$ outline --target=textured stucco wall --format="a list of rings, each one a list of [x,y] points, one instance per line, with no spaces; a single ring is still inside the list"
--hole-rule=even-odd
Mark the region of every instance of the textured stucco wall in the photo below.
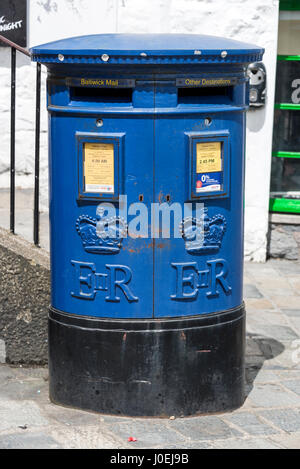
[[[278,0],[151,0],[83,0],[29,0],[29,46],[70,36],[108,32],[147,32],[151,33],[170,32],[212,34],[255,43],[266,48],[266,52],[264,60],[268,75],[268,96],[266,108],[249,112],[247,116],[247,145],[245,251],[246,258],[258,261],[265,261],[268,224],[268,208],[272,129],[278,17]],[[35,66],[29,64],[28,59],[19,56],[17,75],[17,185],[26,187],[34,185],[32,175],[34,148],[34,92]],[[8,187],[9,139],[9,55],[7,49],[0,49],[0,126],[1,137],[0,156],[0,187]],[[47,207],[47,121],[45,107],[45,93],[43,84],[42,136],[41,143],[42,156],[41,163],[41,174],[42,206]],[[43,72],[43,83],[46,78]]]
[[[270,227],[269,232],[267,253],[268,257],[273,258],[283,258],[289,260],[300,260],[300,224],[278,223],[270,223]]]
[[[50,298],[49,256],[46,252],[33,246],[19,237],[15,236],[0,228],[0,352],[0,363],[13,363],[42,364],[47,363],[48,348],[47,337],[47,316]]]

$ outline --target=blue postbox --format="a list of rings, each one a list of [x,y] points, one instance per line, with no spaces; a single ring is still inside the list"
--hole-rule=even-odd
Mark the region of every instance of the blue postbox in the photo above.
[[[199,35],[179,35],[109,34],[70,38],[32,48],[32,59],[47,66],[48,71],[51,273],[52,286],[49,319],[49,345],[50,397],[56,403],[113,414],[155,416],[183,415],[230,410],[243,403],[245,316],[242,293],[243,257],[245,114],[248,104],[246,68],[249,63],[261,61],[262,48],[228,39]],[[169,231],[162,226],[168,215],[172,226]]]

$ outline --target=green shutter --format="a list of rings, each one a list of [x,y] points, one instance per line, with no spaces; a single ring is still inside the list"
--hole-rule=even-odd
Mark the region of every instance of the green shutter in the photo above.
[[[269,210],[272,212],[276,212],[295,213],[299,213],[300,215],[300,200],[296,199],[275,198],[271,198],[269,204]]]
[[[279,8],[280,10],[291,11],[295,11],[300,10],[300,0],[280,0]]]

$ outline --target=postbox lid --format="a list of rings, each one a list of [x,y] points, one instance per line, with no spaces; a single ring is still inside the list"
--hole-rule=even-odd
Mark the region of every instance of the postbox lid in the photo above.
[[[199,63],[203,64],[216,63],[248,63],[261,61],[264,49],[254,45],[220,37],[204,35],[184,34],[99,34],[67,38],[53,42],[33,47],[31,51],[33,61],[44,63],[65,63],[98,64],[102,63],[117,64],[188,64]]]

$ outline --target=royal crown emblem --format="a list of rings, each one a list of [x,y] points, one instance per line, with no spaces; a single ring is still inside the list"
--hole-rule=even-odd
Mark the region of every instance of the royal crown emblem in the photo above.
[[[224,216],[220,214],[210,217],[207,215],[207,209],[204,209],[203,220],[192,217],[188,217],[183,220],[180,225],[180,231],[183,239],[184,239],[187,252],[193,254],[202,253],[210,251],[218,251],[221,246],[222,241],[226,228],[226,221]]]
[[[89,253],[102,254],[107,254],[118,253],[121,248],[123,239],[127,234],[127,224],[124,219],[118,216],[108,218],[104,217],[102,219],[103,213],[101,210],[96,219],[87,215],[81,215],[76,222],[76,230],[81,238],[84,249]]]

